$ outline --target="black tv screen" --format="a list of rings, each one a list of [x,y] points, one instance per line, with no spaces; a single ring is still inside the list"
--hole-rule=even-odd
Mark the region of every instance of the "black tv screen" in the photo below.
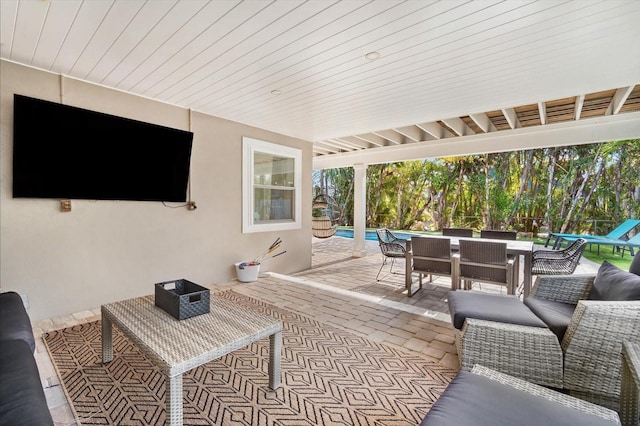
[[[15,94],[14,107],[13,198],[24,198],[161,201],[178,202],[186,201],[193,133],[185,131],[37,99]]]

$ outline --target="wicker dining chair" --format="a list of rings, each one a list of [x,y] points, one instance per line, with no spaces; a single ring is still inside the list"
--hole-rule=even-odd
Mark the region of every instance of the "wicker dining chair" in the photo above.
[[[588,243],[586,239],[579,238],[566,248],[561,250],[537,250],[532,253],[532,275],[555,275],[572,274],[579,263],[585,248]]]
[[[505,285],[507,289],[507,293],[511,295],[515,294],[517,267],[515,269],[516,259],[507,255],[506,243],[468,240],[459,240],[459,253],[453,256],[458,256],[455,262],[458,267],[455,276],[456,281],[453,288],[460,288],[460,281],[463,280],[465,284],[465,290],[470,290],[472,282],[479,282]]]
[[[443,228],[442,231],[442,235],[445,236],[463,237],[472,238],[473,236],[473,229],[467,228]]]
[[[432,282],[433,275],[451,277],[452,279],[452,289],[455,289],[453,285],[456,281],[454,276],[455,270],[452,266],[451,246],[450,239],[446,238],[424,237],[411,237],[412,258],[411,273],[415,272],[419,274],[419,288],[422,289],[422,279],[425,274],[429,274],[429,282]]]
[[[393,266],[396,258],[406,258],[406,240],[397,237],[390,231],[386,228],[376,230],[377,237],[380,249],[383,256],[383,261],[375,280],[379,281],[379,276],[388,259],[391,259],[390,273],[393,273]]]
[[[480,238],[492,239],[509,240],[517,240],[517,232],[513,231],[488,230],[487,230],[480,230]]]

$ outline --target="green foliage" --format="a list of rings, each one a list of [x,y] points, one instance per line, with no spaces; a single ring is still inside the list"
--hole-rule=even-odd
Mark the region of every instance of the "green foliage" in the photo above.
[[[640,139],[635,139],[597,144],[550,148],[523,151],[371,165],[367,169],[367,226],[400,229],[414,229],[437,230],[449,226],[495,229],[510,229],[535,233],[546,227],[550,231],[605,233],[625,219],[640,217]],[[314,176],[315,192],[323,190],[334,198],[342,211],[341,225],[351,225],[353,215],[353,168],[327,170]]]

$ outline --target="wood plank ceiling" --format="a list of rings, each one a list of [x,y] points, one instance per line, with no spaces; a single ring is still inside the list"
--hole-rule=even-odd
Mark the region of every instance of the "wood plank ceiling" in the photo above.
[[[347,0],[246,0],[1,0],[0,5],[0,58],[314,142],[314,155],[323,156],[376,148],[547,125],[614,114],[635,113],[640,110],[640,2],[633,0],[444,0]],[[370,61],[365,55],[375,51],[380,57]]]

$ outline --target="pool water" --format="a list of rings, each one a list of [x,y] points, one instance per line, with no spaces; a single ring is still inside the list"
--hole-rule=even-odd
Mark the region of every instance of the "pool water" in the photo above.
[[[353,238],[353,229],[338,229],[334,235],[349,238]],[[365,239],[371,241],[377,241],[377,236],[376,231],[367,230],[365,233]],[[418,234],[414,234],[402,232],[392,232],[397,237],[403,239],[410,239],[414,235]]]

